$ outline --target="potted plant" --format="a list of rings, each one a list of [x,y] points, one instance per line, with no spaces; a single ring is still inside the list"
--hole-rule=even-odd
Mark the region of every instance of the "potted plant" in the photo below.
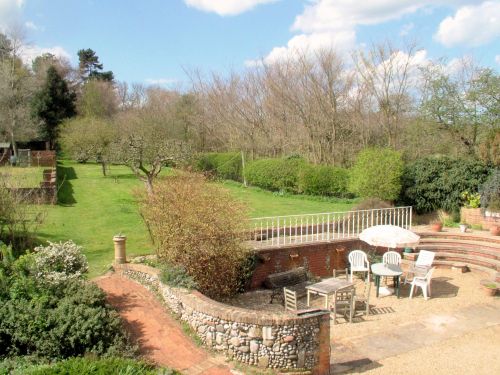
[[[487,296],[495,296],[496,293],[498,288],[498,284],[494,281],[490,280],[481,280],[481,283],[480,281],[483,290]]]
[[[434,220],[436,221],[432,221],[430,225],[432,231],[437,232],[438,232],[442,231],[443,223],[439,220]]]
[[[462,233],[466,233],[466,232],[468,228],[468,224],[464,222],[461,222],[459,225],[461,234]]]

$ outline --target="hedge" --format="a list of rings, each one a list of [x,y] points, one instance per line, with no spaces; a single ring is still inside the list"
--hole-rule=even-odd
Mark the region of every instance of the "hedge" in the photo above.
[[[342,168],[324,165],[308,165],[303,168],[299,174],[299,190],[303,193],[310,195],[332,196],[341,198],[348,195],[348,189],[347,191],[349,174],[347,170]]]
[[[227,152],[225,153],[204,153],[199,156],[196,163],[196,169],[199,171],[212,173],[217,177],[221,179],[226,179],[238,181],[242,181],[242,164],[240,152]]]
[[[443,209],[449,212],[457,212],[462,204],[461,194],[465,191],[472,193],[476,193],[481,185],[485,182],[489,174],[489,169],[480,161],[472,159],[462,158],[454,158],[445,156],[421,158],[420,159],[406,166],[402,180],[403,180],[402,199],[405,203],[414,207],[418,213],[430,212],[439,209]]]
[[[360,152],[357,157],[355,164],[350,172],[350,177],[349,188],[352,193],[364,198],[377,198],[387,201],[393,201],[398,198],[401,190],[401,177],[404,165],[400,153],[388,148],[367,148]]]
[[[254,186],[273,191],[284,191],[298,193],[299,191],[299,175],[302,169],[307,166],[307,162],[301,158],[295,158],[275,159],[270,158],[266,159],[260,159],[248,163],[245,172],[246,179],[249,184]]]

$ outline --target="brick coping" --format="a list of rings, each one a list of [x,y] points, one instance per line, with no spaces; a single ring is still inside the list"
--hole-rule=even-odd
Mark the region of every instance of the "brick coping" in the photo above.
[[[309,323],[312,320],[316,320],[320,317],[326,315],[329,317],[330,312],[325,310],[321,310],[302,316],[298,316],[287,311],[282,314],[278,314],[262,311],[253,310],[227,305],[221,302],[216,301],[195,290],[191,291],[181,288],[170,287],[163,284],[162,285],[168,287],[173,294],[187,307],[193,310],[225,320],[249,324],[266,325],[280,325],[303,324]],[[125,263],[112,265],[117,272],[130,271],[144,273],[154,277],[158,277],[161,271],[152,267],[140,264]]]

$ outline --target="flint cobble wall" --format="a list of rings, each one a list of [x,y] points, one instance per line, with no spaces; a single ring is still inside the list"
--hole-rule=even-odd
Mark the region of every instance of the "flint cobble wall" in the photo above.
[[[174,312],[182,321],[187,322],[196,333],[204,345],[213,350],[223,353],[229,358],[247,364],[263,368],[288,369],[310,369],[315,374],[329,374],[330,348],[329,338],[330,334],[329,312],[319,311],[300,316],[295,314],[276,314],[239,308],[223,304],[210,299],[199,292],[170,287],[160,282],[158,270],[144,265],[134,264],[115,265],[115,269],[123,275],[137,281],[160,296],[168,308]]]

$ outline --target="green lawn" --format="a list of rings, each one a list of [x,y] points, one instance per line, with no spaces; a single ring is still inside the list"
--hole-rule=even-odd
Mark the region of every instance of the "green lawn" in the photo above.
[[[48,168],[42,167],[38,167],[0,166],[0,179],[6,179],[9,185],[13,187],[20,188],[30,188],[39,187],[41,182],[43,181],[43,170]]]
[[[120,232],[127,236],[127,255],[137,255],[151,253],[153,249],[147,230],[138,212],[133,193],[134,189],[143,189],[144,185],[130,171],[127,167],[112,165],[109,176],[103,178],[100,166],[93,164],[80,164],[64,160],[58,167],[58,181],[62,185],[59,191],[59,205],[47,207],[47,216],[38,236],[43,240],[58,241],[70,239],[83,246],[90,265],[90,277],[101,274],[107,270],[113,259],[113,247],[112,236]],[[352,201],[325,199],[287,195],[282,196],[256,188],[246,188],[234,182],[226,182],[222,184],[231,191],[235,196],[248,204],[251,217],[285,215],[349,210],[353,205]]]

